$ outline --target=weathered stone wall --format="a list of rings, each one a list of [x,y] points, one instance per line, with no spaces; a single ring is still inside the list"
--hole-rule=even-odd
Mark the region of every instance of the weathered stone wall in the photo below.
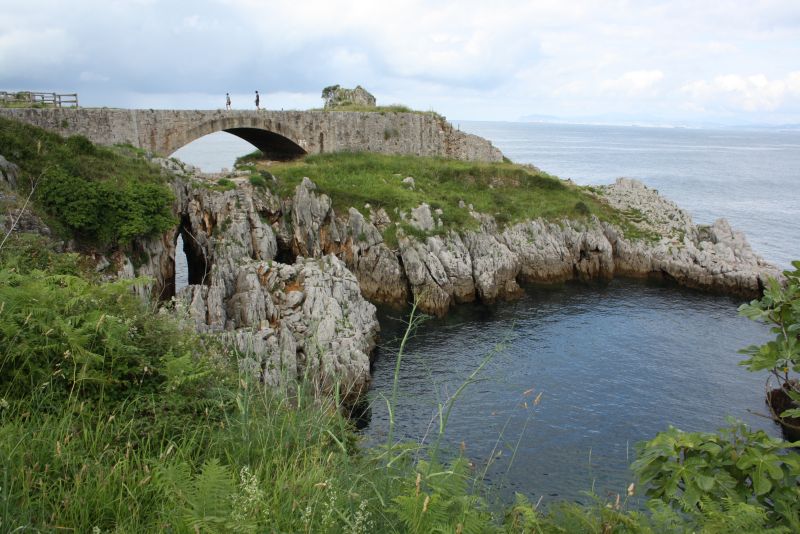
[[[94,142],[107,145],[126,143],[165,156],[196,139],[213,132],[239,129],[238,136],[245,132],[272,132],[288,139],[308,153],[351,151],[367,151],[379,153],[446,157],[464,160],[497,161],[502,160],[502,153],[486,139],[456,130],[448,123],[430,114],[408,113],[298,111],[256,111],[136,110],[97,108],[75,109],[0,109],[0,116],[16,119],[65,135],[81,134]],[[258,136],[247,139],[258,146]],[[270,143],[265,136],[262,143]]]

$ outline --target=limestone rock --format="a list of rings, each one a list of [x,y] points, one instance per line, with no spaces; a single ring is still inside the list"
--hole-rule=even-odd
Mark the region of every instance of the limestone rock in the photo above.
[[[457,232],[451,231],[445,237],[436,236],[428,237],[426,241],[427,248],[433,256],[438,259],[449,281],[449,285],[452,289],[451,296],[456,303],[470,302],[476,299],[475,283],[473,275],[472,259],[468,250],[461,237]]]
[[[319,258],[300,258],[294,265],[248,260],[234,267],[235,284],[232,291],[219,284],[225,280],[214,276],[210,287],[191,285],[181,290],[178,297],[185,305],[198,330],[212,332],[226,331],[224,339],[233,344],[252,371],[264,382],[272,385],[285,384],[307,375],[318,387],[320,393],[330,394],[337,385],[343,394],[354,399],[364,391],[369,382],[369,355],[375,344],[379,327],[374,306],[363,299],[356,279],[337,257],[330,255]],[[214,298],[215,289],[220,298]]]
[[[370,210],[370,221],[377,229],[381,231],[386,228],[391,224],[391,220],[386,211],[382,208],[378,208],[377,210]]]
[[[19,166],[8,161],[0,154],[0,182],[4,182],[13,189],[17,188],[18,184]]]
[[[353,207],[337,217],[330,200],[306,177],[290,199],[280,199],[236,177],[236,189],[221,192],[204,186],[190,172],[173,183],[180,226],[167,234],[133,244],[138,262],[122,255],[111,259],[120,276],[148,275],[158,281],[155,287],[162,296],[170,294],[170,280],[174,279],[175,240],[180,231],[190,254],[190,285],[177,294],[199,331],[219,333],[241,356],[242,370],[256,374],[264,383],[276,386],[289,384],[301,376],[309,376],[320,393],[330,392],[337,384],[354,399],[369,383],[369,357],[379,329],[371,301],[403,306],[413,296],[422,311],[442,315],[454,304],[478,299],[488,303],[520,293],[518,281],[549,282],[574,278],[593,279],[620,275],[669,277],[684,285],[736,293],[755,294],[770,276],[781,276],[777,269],[756,256],[743,236],[722,219],[707,227],[693,225],[688,214],[641,183],[623,179],[599,191],[607,200],[632,218],[632,222],[658,239],[630,239],[621,228],[593,218],[585,222],[530,220],[499,229],[494,219],[465,205],[481,228],[418,239],[399,232],[396,251],[386,245],[380,231],[391,223],[385,211],[368,207],[369,218]],[[429,205],[421,204],[405,219],[427,233],[437,226]]]
[[[451,305],[451,297],[454,291],[452,283],[440,260],[423,244],[412,238],[401,236],[399,240],[399,247],[405,272],[412,289],[416,303],[423,311],[440,315],[444,315]]]
[[[468,232],[463,236],[463,240],[471,256],[473,276],[478,297],[484,302],[490,303],[502,298],[509,298],[521,293],[521,289],[517,283],[516,278],[520,270],[519,257],[507,247],[500,237],[485,226],[482,232]]]
[[[10,231],[18,233],[33,233],[48,237],[52,235],[50,228],[34,213],[30,209],[12,208],[0,213],[0,229],[4,235]]]
[[[630,221],[642,230],[663,236],[672,237],[682,235],[688,235],[692,239],[696,237],[696,229],[689,214],[680,208],[673,202],[661,196],[657,190],[649,188],[640,181],[621,177],[616,180],[614,184],[600,187],[601,195],[612,207],[628,214]]]
[[[325,101],[324,106],[325,109],[334,109],[340,106],[349,104],[359,106],[373,107],[377,104],[374,96],[359,85],[352,89],[343,88],[337,85],[324,88],[322,92],[322,97]]]
[[[423,202],[421,205],[411,210],[411,215],[410,224],[417,229],[424,232],[432,231],[436,226],[429,205]]]
[[[330,199],[326,194],[316,194],[316,185],[307,178],[303,178],[301,184],[297,186],[292,202],[291,218],[293,231],[292,240],[292,249],[296,255],[315,257],[319,256],[327,252],[331,244],[341,245],[341,234]]]

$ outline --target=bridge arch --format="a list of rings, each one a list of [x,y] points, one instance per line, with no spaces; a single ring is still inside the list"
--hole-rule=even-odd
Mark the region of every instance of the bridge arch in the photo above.
[[[305,153],[353,151],[447,157],[463,160],[500,161],[503,154],[487,140],[457,130],[437,116],[430,114],[383,112],[346,112],[254,110],[200,110],[77,108],[40,109],[34,108],[0,108],[0,116],[18,120],[53,131],[62,135],[84,135],[93,142],[106,145],[129,144],[161,156],[167,156],[204,135],[224,131],[237,135],[275,157],[288,158]]]
[[[198,124],[187,130],[181,135],[168,140],[167,152],[171,154],[180,148],[200,138],[213,133],[224,132],[234,135],[246,141],[261,151],[267,158],[278,161],[286,161],[295,159],[309,152],[298,142],[292,138],[291,134],[287,135],[274,131],[266,125],[259,124],[258,119],[240,120],[233,118],[215,119]]]

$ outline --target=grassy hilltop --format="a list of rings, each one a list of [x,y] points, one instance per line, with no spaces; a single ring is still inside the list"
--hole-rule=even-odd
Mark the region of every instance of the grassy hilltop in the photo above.
[[[479,222],[471,216],[467,207],[471,205],[477,212],[492,215],[501,227],[526,220],[541,218],[556,222],[563,220],[586,221],[593,216],[622,227],[631,238],[644,237],[643,233],[632,225],[626,215],[612,208],[586,188],[559,179],[531,166],[521,165],[507,161],[494,163],[472,162],[439,158],[363,153],[338,153],[306,156],[293,162],[279,163],[261,161],[259,151],[238,160],[236,167],[265,175],[264,184],[270,185],[274,175],[277,185],[274,192],[284,197],[291,196],[303,177],[309,177],[321,191],[329,196],[337,213],[344,214],[351,206],[363,212],[366,205],[376,209],[383,208],[393,222],[400,222],[405,233],[422,237],[422,233],[400,219],[399,212],[408,213],[423,202],[442,211],[441,220],[443,224],[429,233],[440,234],[453,230],[470,230],[479,228]],[[389,244],[394,244],[396,227],[392,224],[383,235]],[[402,182],[407,177],[413,177],[413,187]]]

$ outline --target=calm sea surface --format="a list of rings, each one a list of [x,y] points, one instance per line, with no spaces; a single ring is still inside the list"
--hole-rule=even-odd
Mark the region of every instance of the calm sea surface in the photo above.
[[[518,491],[533,498],[586,500],[582,492],[592,489],[601,496],[623,491],[633,479],[628,467],[635,455],[634,444],[671,425],[691,431],[710,431],[724,424],[728,414],[778,436],[775,426],[752,412],[763,413],[763,375],[750,373],[737,366],[739,348],[768,339],[767,329],[737,316],[738,300],[656,283],[616,280],[609,284],[571,284],[529,288],[522,299],[493,306],[469,305],[459,307],[445,319],[426,320],[407,345],[400,372],[396,431],[402,439],[431,442],[437,427],[437,405],[447,400],[488,354],[495,354],[476,382],[467,388],[454,407],[445,436],[445,447],[456,451],[463,441],[465,453],[504,501]],[[461,129],[489,138],[513,161],[533,163],[547,172],[585,184],[609,183],[619,176],[638,178],[688,210],[697,223],[707,223],[726,216],[735,228],[745,231],[757,253],[784,267],[800,256],[800,132],[708,130],[473,122],[461,122]],[[369,422],[364,434],[367,444],[384,440],[388,429],[388,413],[384,399],[391,394],[397,339],[403,332],[403,312],[385,310],[380,313],[383,339],[374,363]],[[227,134],[217,134],[185,147],[175,155],[208,171],[231,166],[235,157],[253,150],[250,145]],[[533,407],[533,399],[541,393],[540,403]]]

